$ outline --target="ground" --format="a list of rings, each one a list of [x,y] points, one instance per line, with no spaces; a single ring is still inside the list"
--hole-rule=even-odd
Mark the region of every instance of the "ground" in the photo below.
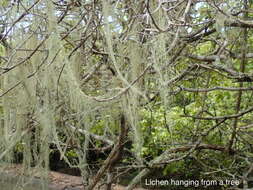
[[[69,175],[57,172],[51,171],[49,172],[50,188],[53,190],[83,190],[82,188],[81,177]],[[4,172],[3,173],[13,177],[22,175],[24,170],[22,166],[17,164],[13,164],[10,166],[1,167],[0,172]],[[36,172],[36,169],[32,169],[31,174],[32,172],[32,176],[34,176],[34,180],[37,179],[37,181],[40,177],[38,170]],[[116,184],[113,184],[113,190],[124,190],[125,188],[124,186]],[[135,190],[144,190],[146,189],[140,188],[135,188]],[[105,189],[101,186],[100,188],[96,188],[101,190]]]

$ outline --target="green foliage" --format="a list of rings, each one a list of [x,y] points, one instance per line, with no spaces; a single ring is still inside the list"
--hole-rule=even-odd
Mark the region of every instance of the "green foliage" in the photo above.
[[[211,52],[212,52],[214,47],[213,48],[213,43],[209,41],[207,42],[198,44],[198,46],[196,46],[196,53],[200,54],[201,55],[205,55]]]
[[[73,165],[79,164],[78,163],[78,152],[74,149],[70,150],[69,149],[66,153],[66,156],[69,162]]]
[[[180,161],[176,163],[168,164],[163,170],[163,175],[166,176],[181,173],[183,171],[185,171],[186,167],[185,169],[185,165],[184,161]]]
[[[0,6],[5,7],[7,7],[9,5],[10,1],[6,0],[2,0],[0,3]]]

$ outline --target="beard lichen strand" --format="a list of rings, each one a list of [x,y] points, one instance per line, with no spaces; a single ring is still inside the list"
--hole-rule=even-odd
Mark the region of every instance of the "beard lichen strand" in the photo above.
[[[49,50],[48,53],[49,53],[47,61],[48,64],[43,69],[37,76],[38,78],[37,89],[35,88],[33,89],[37,91],[39,101],[36,105],[35,112],[35,116],[39,124],[37,125],[35,135],[34,140],[39,142],[33,142],[36,144],[30,147],[30,151],[33,152],[33,156],[37,159],[32,161],[35,166],[39,168],[40,172],[40,176],[45,179],[45,185],[48,178],[49,162],[49,155],[50,153],[49,146],[53,139],[52,132],[56,125],[55,122],[55,114],[56,102],[55,100],[57,79],[55,75],[57,63],[53,64],[49,62],[53,60],[53,59],[57,50],[55,46],[58,42],[56,37],[55,28],[55,17],[53,9],[53,5],[51,1],[47,1],[45,5],[46,5],[46,10],[48,17],[46,27],[47,32],[50,36],[48,40],[46,41],[45,46]],[[31,150],[32,148],[38,149],[40,150]],[[40,38],[37,35],[36,38]]]
[[[78,163],[71,164],[67,159],[65,155],[67,146],[62,149],[57,145],[63,159],[72,167],[77,167],[80,169],[84,184],[88,184],[89,172],[88,164],[87,159],[89,140],[89,135],[85,133],[85,141],[81,142],[83,138],[80,138],[80,135],[77,130],[79,129],[83,129],[89,132],[92,124],[90,120],[95,120],[95,116],[92,111],[98,104],[84,96],[83,88],[82,90],[81,85],[81,67],[82,63],[85,59],[84,55],[80,51],[82,50],[77,50],[74,55],[67,59],[67,53],[63,52],[61,53],[62,61],[64,62],[65,66],[64,70],[63,70],[60,82],[60,86],[59,90],[66,93],[59,98],[64,101],[64,105],[68,107],[68,112],[66,116],[69,118],[68,122],[76,127],[77,131],[65,130],[64,129],[64,133],[67,137],[67,144],[71,142],[74,146],[79,145],[77,148],[78,154]],[[57,134],[55,134],[55,138],[57,138]],[[88,88],[85,85],[84,88]]]
[[[1,137],[0,139],[1,145],[0,143],[1,151],[2,153],[6,152],[6,151],[8,148],[9,138],[10,124],[11,120],[10,116],[11,106],[11,94],[12,94],[11,92],[8,96],[4,96],[2,99],[2,107],[3,111],[1,119],[0,128]],[[12,77],[10,75],[12,74],[12,70],[8,73],[0,78],[1,83],[1,87],[3,91],[3,92],[8,89],[12,83],[11,81]],[[7,162],[11,160],[9,156],[5,155],[2,159],[0,159],[1,163],[3,161]],[[7,51],[6,49],[6,56],[8,57],[10,54],[9,48]]]
[[[117,28],[111,29],[110,24],[110,19],[112,19],[112,22],[114,16],[112,12],[113,9],[112,9],[107,1],[103,1],[103,12],[105,23],[104,29],[104,33],[107,45],[108,52],[111,60],[116,71],[117,75],[116,75],[118,79],[122,85],[121,87],[124,86],[129,86],[130,84],[123,75],[121,71],[120,70],[120,63],[117,62],[113,48],[115,44],[112,43],[116,41],[117,40],[114,40],[112,41],[112,34],[116,32],[113,30],[117,30]],[[116,35],[115,34],[114,38],[117,39]],[[118,43],[117,46],[120,46],[120,43]],[[138,93],[142,94],[141,92]],[[136,89],[135,89],[136,91],[138,90]],[[130,87],[133,88],[135,87]]]
[[[12,119],[13,115],[12,113],[16,110],[12,107],[14,106],[11,106],[13,98],[13,93],[9,93],[9,95],[3,97],[3,127],[1,127],[2,131],[2,139],[1,137],[3,151],[4,153],[6,149],[7,151],[10,141],[11,121],[13,121]],[[8,89],[11,83],[13,82],[9,81],[12,79],[11,74],[13,72],[8,72],[3,78],[3,90]],[[8,155],[5,155],[3,161],[8,162],[12,161],[10,155],[6,154]]]
[[[90,120],[88,112],[89,111],[96,105],[93,101],[93,104],[91,106],[91,102],[85,97],[84,97],[82,89],[80,87],[81,81],[79,70],[80,72],[80,67],[82,55],[78,52],[73,56],[72,56],[66,66],[66,73],[65,75],[69,90],[70,106],[71,110],[75,116],[75,119],[74,124],[77,129],[83,129],[87,131],[90,131],[90,125],[91,125],[89,121]],[[79,162],[76,166],[80,169],[84,184],[88,184],[89,169],[87,166],[87,159],[89,139],[89,135],[86,134],[84,143],[82,147],[78,147],[79,151],[78,152],[78,158]],[[74,135],[70,134],[69,138],[74,142],[77,144],[81,145],[80,137],[78,134]]]
[[[3,108],[4,112],[3,131],[3,138],[2,138],[4,146],[4,151],[2,151],[7,153],[0,155],[4,157],[3,161],[11,163],[14,160],[13,155],[13,150],[20,137],[19,138],[20,133],[24,127],[25,123],[25,114],[22,114],[27,111],[27,109],[25,105],[25,102],[27,102],[25,97],[23,96],[24,92],[21,86],[17,87],[19,88],[14,89],[7,95],[3,97]],[[3,77],[3,89],[6,90],[17,83],[22,77],[22,73],[16,70],[12,70],[5,75]],[[8,49],[7,52],[7,56],[13,56],[12,59],[14,65],[17,61],[18,63],[18,58],[21,56],[20,53]],[[20,112],[20,107],[24,108],[24,112]],[[20,38],[18,38],[17,43],[19,42]],[[21,95],[21,98],[19,98],[19,95]],[[15,42],[14,45],[16,45]]]
[[[114,14],[113,16],[111,12],[113,10],[110,6],[107,1],[103,1],[103,12],[106,24],[104,30],[104,34],[106,39],[108,51],[113,64],[117,72],[117,76],[120,81],[121,86],[119,87],[129,86],[129,82],[124,78],[128,75],[128,79],[132,81],[137,78],[140,71],[141,66],[142,62],[142,58],[141,47],[138,46],[138,43],[133,40],[130,41],[131,45],[130,49],[127,48],[127,54],[126,56],[130,58],[130,64],[132,67],[128,73],[123,76],[120,70],[121,63],[119,62],[120,58],[116,63],[116,58],[113,51],[114,44],[112,44],[112,35],[113,31],[110,27],[109,22],[113,21]],[[122,107],[123,111],[127,113],[127,117],[131,126],[132,131],[133,135],[134,148],[136,153],[136,157],[140,165],[142,162],[141,153],[143,144],[142,133],[139,125],[138,110],[138,100],[140,96],[145,98],[145,94],[143,94],[138,88],[139,84],[131,86],[130,90],[125,93],[122,97],[123,104]],[[136,26],[132,28],[131,34],[133,38],[136,38],[139,32],[139,27]],[[117,49],[122,55],[126,55],[119,50],[124,51],[124,48],[121,47],[125,44],[118,43],[118,44],[114,46],[118,48]]]
[[[85,139],[83,145],[79,147],[80,151],[79,149],[77,156],[78,156],[78,163],[77,167],[80,169],[82,178],[82,181],[85,186],[89,185],[90,171],[89,172],[88,159],[87,161],[88,156],[88,152],[90,140],[90,137],[88,133],[87,132],[84,136]],[[83,129],[89,132],[91,132],[90,131],[92,124],[92,119],[94,122],[94,118],[89,115],[87,115],[82,119],[86,121],[82,123]],[[77,144],[82,144],[80,140],[79,135],[77,135],[75,141],[76,139]]]
[[[7,138],[1,138],[2,142],[0,143],[5,146],[1,152],[0,160],[9,163],[16,162],[18,158],[14,157],[14,152],[18,149],[17,147],[18,143],[22,144],[24,149],[24,160],[28,160],[30,158],[29,153],[30,147],[27,140],[25,140],[29,138],[27,131],[29,119],[28,115],[30,115],[35,105],[34,81],[30,81],[26,80],[26,76],[31,72],[32,62],[27,64],[24,64],[9,72],[3,76],[3,89],[8,89],[9,88],[21,80],[21,85],[12,90],[12,91],[3,97],[4,103],[3,108],[6,115],[5,119],[1,125],[1,130],[3,126],[3,130],[0,131],[2,136]],[[14,64],[24,55],[19,52],[14,50],[8,50],[7,56],[13,56],[12,60]],[[22,48],[26,45],[21,43],[21,38],[25,39],[27,35],[23,34],[14,37],[12,45],[15,47],[18,46]],[[31,39],[29,39],[27,43],[31,43]],[[26,161],[24,165],[30,165]],[[17,151],[21,151],[20,149]],[[23,44],[20,46],[18,45]],[[19,33],[19,31],[16,32]]]
[[[169,64],[167,63],[170,57],[169,56],[176,47],[172,42],[172,44],[168,44],[169,41],[173,41],[174,37],[169,34],[161,33],[156,36],[155,36],[154,40],[152,44],[151,52],[152,52],[151,56],[153,61],[154,61],[154,65],[153,66],[156,71],[158,78],[156,81],[161,99],[163,105],[164,113],[164,126],[162,126],[168,128],[162,130],[169,130],[170,134],[171,137],[172,135],[172,129],[174,129],[170,126],[173,125],[171,118],[168,118],[168,114],[167,114],[170,110],[171,108],[172,96],[169,95],[169,90],[170,92],[171,87],[165,86],[166,81],[169,81],[172,77],[173,79],[173,70],[172,70],[174,66],[173,64]],[[157,11],[157,13],[153,15],[157,21],[157,22],[161,28],[166,28],[166,16],[163,10],[161,9]]]
[[[141,97],[139,95],[135,90],[136,89],[142,88],[141,85],[140,81],[138,81],[133,88],[129,91],[125,97],[126,99],[127,97],[127,104],[128,110],[129,108],[128,114],[130,122],[134,135],[134,147],[136,154],[137,159],[140,165],[141,163],[142,165],[142,157],[141,152],[142,154],[143,141],[143,137],[141,129],[139,123],[139,115],[138,111],[139,101]],[[130,48],[129,53],[131,68],[130,77],[132,81],[139,76],[141,72],[142,72],[141,67],[143,63],[142,46],[135,42],[132,42],[129,46]],[[132,27],[136,29],[135,34],[136,36],[138,31],[138,27]]]
[[[64,60],[67,61],[66,64],[65,74],[62,76],[64,77],[67,84],[69,96],[69,101],[71,110],[76,113],[78,114],[83,111],[81,109],[85,100],[83,93],[80,87],[79,82],[76,76],[74,67],[73,65],[75,64],[74,61],[68,60]],[[63,88],[66,84],[61,84]],[[63,82],[64,80],[64,79],[62,80]]]
[[[135,100],[133,100],[133,98],[132,94],[129,94],[132,92],[128,92],[122,96],[122,108],[125,113],[129,124],[130,124],[132,133],[133,142],[133,146],[135,154],[138,164],[142,164],[142,160],[141,151],[142,153],[143,140],[141,130],[139,123],[138,116],[138,109]]]

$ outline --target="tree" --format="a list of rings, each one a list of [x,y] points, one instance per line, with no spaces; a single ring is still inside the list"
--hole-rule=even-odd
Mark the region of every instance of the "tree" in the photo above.
[[[150,0],[130,1],[88,1],[74,0],[42,1],[38,0],[24,1],[2,1],[0,10],[1,20],[0,86],[1,108],[1,148],[0,160],[6,162],[11,161],[13,149],[22,143],[23,162],[27,168],[35,165],[48,170],[50,153],[53,146],[60,154],[61,158],[72,167],[79,168],[83,177],[84,188],[93,189],[105,174],[109,171],[108,186],[119,176],[113,177],[115,167],[125,160],[123,173],[131,169],[141,170],[128,185],[127,189],[131,189],[144,177],[154,169],[163,166],[165,175],[174,163],[186,162],[191,158],[199,164],[202,178],[226,179],[228,176],[242,181],[243,187],[247,189],[252,173],[252,163],[246,161],[252,160],[252,125],[251,116],[253,110],[251,96],[253,77],[251,73],[252,45],[251,37],[253,24],[251,20],[252,2],[247,0],[201,1],[186,0],[180,1],[154,1]],[[110,150],[95,176],[90,176],[89,154],[92,144],[97,152]],[[75,158],[70,160],[69,153]],[[120,151],[125,153],[118,157]]]

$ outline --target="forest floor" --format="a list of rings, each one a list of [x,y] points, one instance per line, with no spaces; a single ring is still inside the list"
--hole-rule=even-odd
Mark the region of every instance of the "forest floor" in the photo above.
[[[65,190],[69,189],[72,190],[83,190],[82,187],[82,181],[81,177],[77,176],[74,176],[62,173],[51,171],[49,171],[49,184],[50,190]],[[18,176],[22,176],[24,171],[22,166],[18,164],[13,164],[10,166],[5,166],[3,169],[1,166],[0,172],[1,172],[9,176],[12,176],[17,178]],[[125,188],[124,186],[117,184],[113,184],[112,186],[112,190],[124,190]],[[40,175],[38,170],[35,169],[34,171],[31,171],[34,178],[35,179],[40,179]],[[143,188],[135,188],[135,190],[146,190]],[[104,189],[102,185],[99,189],[98,187],[95,189],[100,190],[98,189],[102,190]],[[1,182],[0,184],[1,186]]]

